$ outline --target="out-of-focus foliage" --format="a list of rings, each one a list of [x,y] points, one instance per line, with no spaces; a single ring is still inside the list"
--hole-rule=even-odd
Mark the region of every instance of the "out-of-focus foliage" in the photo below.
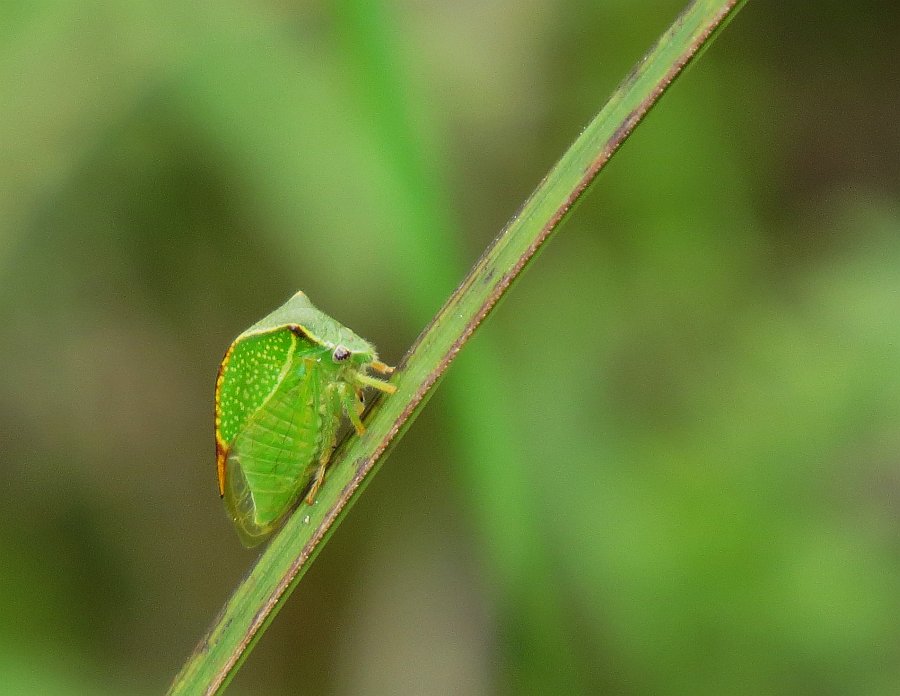
[[[900,674],[900,238],[897,37],[900,12],[887,2],[789,4],[760,0],[749,4],[629,141],[569,222],[451,369],[440,390],[326,548],[233,684],[234,693],[347,693],[892,694]],[[160,693],[254,557],[239,545],[215,492],[210,395],[219,357],[231,338],[299,288],[395,362],[457,281],[632,64],[680,8],[677,2],[216,2],[9,2],[0,12],[0,558],[0,693]]]

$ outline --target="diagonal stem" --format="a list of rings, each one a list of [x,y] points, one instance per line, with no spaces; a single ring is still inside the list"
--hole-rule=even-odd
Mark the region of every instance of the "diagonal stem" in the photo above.
[[[381,400],[369,415],[366,434],[346,440],[334,457],[332,469],[315,505],[300,505],[229,599],[212,627],[196,648],[171,686],[170,694],[217,694],[226,686],[335,528],[355,501],[390,450],[421,409],[458,352],[560,225],[609,159],[685,67],[747,0],[696,0],[689,5],[627,77],[491,245],[413,345],[391,381],[398,392]]]

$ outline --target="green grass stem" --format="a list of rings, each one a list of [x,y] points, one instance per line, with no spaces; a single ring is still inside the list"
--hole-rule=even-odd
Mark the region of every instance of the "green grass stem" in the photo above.
[[[697,0],[690,4],[618,87],[602,109],[578,137],[464,279],[410,349],[392,380],[398,393],[379,401],[368,416],[366,435],[346,440],[335,454],[332,467],[315,506],[299,505],[237,588],[171,685],[170,694],[218,694],[228,683],[323,546],[389,452],[420,411],[450,363],[573,208],[606,163],[679,74],[746,0]]]

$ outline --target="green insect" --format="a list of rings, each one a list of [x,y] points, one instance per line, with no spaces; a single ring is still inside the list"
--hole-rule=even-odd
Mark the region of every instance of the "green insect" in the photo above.
[[[298,292],[280,307],[239,335],[227,350],[219,368],[215,394],[215,435],[219,492],[244,544],[252,547],[268,537],[301,494],[306,493],[306,503],[313,504],[335,445],[342,414],[346,413],[359,435],[366,431],[361,421],[364,387],[373,387],[388,394],[396,392],[395,386],[366,374],[369,368],[388,376],[394,369],[379,361],[373,346],[313,306],[304,292]]]

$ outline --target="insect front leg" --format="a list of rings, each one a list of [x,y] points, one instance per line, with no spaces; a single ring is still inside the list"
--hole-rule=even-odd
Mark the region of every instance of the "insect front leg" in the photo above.
[[[354,382],[356,386],[363,387],[371,387],[388,394],[392,394],[397,391],[397,387],[380,379],[372,377],[361,372],[353,373],[350,379]]]
[[[370,362],[370,367],[379,373],[385,375],[389,375],[393,373],[395,368],[388,365],[378,360]]]
[[[355,408],[357,415],[361,417],[365,409],[365,402],[364,391],[360,386],[355,386],[354,390],[356,398],[356,408]]]
[[[341,383],[335,388],[338,390],[343,410],[351,421],[358,435],[363,435],[366,430],[360,418],[364,407],[361,388],[347,383]]]

